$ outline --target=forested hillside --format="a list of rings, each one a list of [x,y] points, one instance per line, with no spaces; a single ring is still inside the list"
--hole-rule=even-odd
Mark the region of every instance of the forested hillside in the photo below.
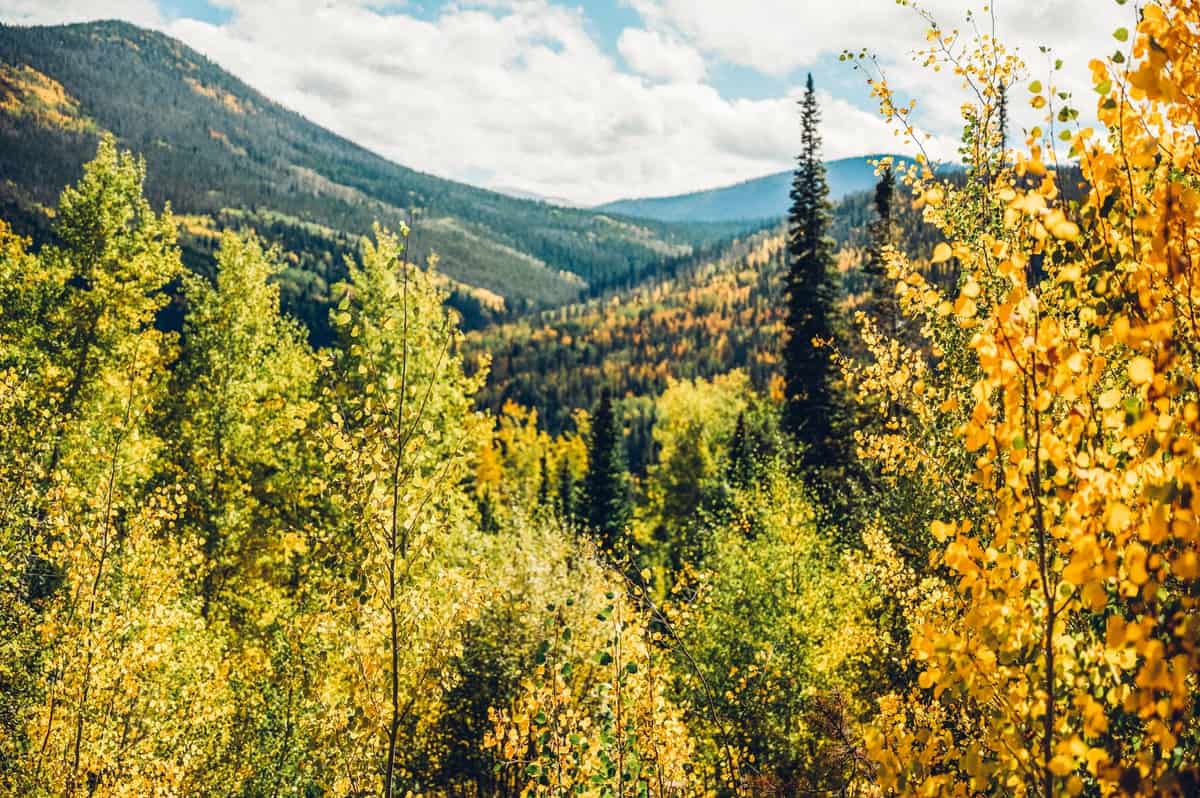
[[[674,272],[627,289],[471,333],[467,341],[468,355],[491,357],[487,383],[480,396],[481,406],[498,413],[509,400],[537,411],[542,425],[555,434],[569,427],[574,410],[592,408],[606,387],[620,397],[656,397],[674,380],[714,377],[735,369],[744,371],[757,391],[770,391],[772,380],[782,376],[780,345],[784,331],[785,231],[778,227],[738,241],[716,258],[678,267]],[[862,267],[870,258],[875,213],[871,194],[859,193],[845,197],[834,209],[830,232],[838,249],[839,287],[847,315],[862,301],[867,286]],[[895,245],[914,258],[928,259],[938,238],[938,229],[925,223],[909,196],[895,202]],[[633,443],[634,451],[642,454],[646,436]],[[943,269],[933,271],[945,282],[954,278]]]
[[[287,307],[327,338],[326,319],[330,286],[344,276],[343,261],[376,221],[393,229],[404,223],[414,228],[414,256],[437,251],[443,273],[463,284],[489,292],[478,297],[485,306],[499,298],[519,307],[557,304],[575,299],[585,290],[653,271],[662,263],[733,235],[745,225],[663,224],[521,200],[428,175],[391,163],[279,106],[176,40],[119,21],[57,27],[0,27],[0,207],[18,230],[43,238],[52,230],[45,212],[65,185],[76,179],[104,131],[147,159],[147,195],[157,207],[169,200],[184,223],[183,247],[194,265],[209,266],[221,229],[253,228],[291,253],[292,264],[281,278]]]
[[[965,82],[974,100],[961,106],[963,169],[939,174],[923,159],[879,172],[873,191],[830,205],[818,87],[810,74],[801,99],[791,205],[783,225],[665,265],[658,278],[468,336],[444,275],[410,248],[420,229],[378,227],[354,244],[328,295],[328,339],[318,345],[285,306],[293,254],[232,223],[215,237],[208,269],[190,269],[183,242],[198,219],[158,208],[151,160],[101,133],[79,176],[45,206],[46,237],[37,244],[0,219],[0,798],[784,798],[1192,798],[1200,793],[1200,326],[1200,3],[1146,3],[1090,65],[1098,128],[1084,127],[1053,61],[1038,78],[991,33],[950,34],[932,23],[915,56],[938,79]],[[5,119],[97,134],[59,83],[5,71]],[[888,123],[916,150],[925,139],[871,56],[854,54]],[[1043,128],[1014,143],[1007,124],[1017,101],[1045,115]]]

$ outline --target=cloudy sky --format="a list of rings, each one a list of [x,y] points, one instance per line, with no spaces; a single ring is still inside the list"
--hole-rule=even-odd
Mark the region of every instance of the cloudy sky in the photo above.
[[[822,103],[826,158],[904,150],[877,116],[861,74],[837,58],[844,49],[867,48],[878,55],[892,82],[922,98],[920,119],[932,137],[928,146],[937,157],[953,156],[961,96],[952,78],[925,73],[911,64],[911,52],[924,42],[922,20],[892,0],[399,0],[0,0],[0,22],[31,25],[118,17],[175,35],[269,96],[327,127],[404,165],[477,184],[587,204],[631,196],[661,195],[722,185],[788,168],[798,143],[796,101],[806,73],[813,72]],[[1034,77],[1045,79],[1050,69],[1038,46],[1050,43],[1066,64],[1057,81],[1090,106],[1086,61],[1116,48],[1110,33],[1134,20],[1134,5],[1110,0],[996,0],[997,33],[1026,56]],[[924,0],[944,29],[962,25],[966,0]]]

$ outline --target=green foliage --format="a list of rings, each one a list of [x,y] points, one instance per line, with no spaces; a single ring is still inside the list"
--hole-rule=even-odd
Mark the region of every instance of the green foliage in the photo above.
[[[1162,143],[1142,127],[1125,131],[1144,145],[1127,153],[1096,147],[1083,206],[1034,150],[1009,172],[990,116],[968,116],[966,171],[916,179],[924,216],[954,241],[935,245],[885,173],[875,197],[850,198],[828,217],[810,81],[791,239],[761,233],[694,262],[661,252],[671,276],[471,338],[469,351],[450,297],[466,289],[438,272],[403,225],[361,241],[301,209],[225,208],[182,220],[204,257],[183,263],[175,219],[146,202],[146,166],[107,138],[53,213],[54,227],[39,251],[0,223],[0,794],[31,796],[588,796],[592,798],[1006,793],[1187,794],[1195,782],[1195,540],[1190,443],[1200,427],[1189,333],[1186,220],[1197,213],[1194,142],[1169,130],[1191,173],[1149,155]],[[110,59],[181,59],[206,81],[186,89],[240,117],[276,111],[158,37],[140,33],[144,55],[108,52],[134,33],[106,25],[64,29]],[[504,208],[454,209],[480,195],[446,190],[442,216],[424,218],[464,250],[493,247],[524,269],[529,256],[490,224]],[[844,398],[857,404],[856,462],[797,476],[780,428],[796,431],[796,407],[827,426],[807,452],[828,466]],[[1138,36],[1147,51],[1195,61],[1195,20],[1150,6]],[[105,128],[67,96],[50,93],[9,124],[55,124],[81,137]],[[837,358],[844,382],[811,389],[819,356],[811,336],[849,338],[842,315],[861,307],[859,332]],[[287,308],[306,292],[319,297],[329,347],[315,351]],[[880,305],[888,286],[911,319],[898,339]],[[1152,106],[1178,101],[1144,70],[1135,74]],[[1156,224],[1110,225],[1127,203]],[[778,372],[785,319],[789,323],[787,385]],[[306,242],[298,255],[263,242],[289,237]],[[476,410],[491,354],[498,377]],[[1118,268],[1108,252],[1145,255]],[[571,407],[598,395],[594,414]],[[346,166],[344,182],[371,176]],[[828,231],[844,246],[834,261]]]
[[[645,498],[639,513],[639,538],[651,554],[652,561],[674,575],[690,566],[704,565],[710,546],[704,516],[723,500],[726,488],[724,458],[739,418],[743,421],[752,399],[748,379],[744,373],[736,371],[710,381],[674,381],[656,401],[656,423],[653,431],[658,461],[650,467],[643,489]]]
[[[871,621],[874,600],[849,567],[848,557],[830,545],[828,531],[819,526],[808,503],[782,467],[770,465],[756,484],[734,492],[724,513],[707,518],[711,547],[702,569],[675,586],[671,614],[679,641],[675,656],[679,688],[693,725],[708,729],[704,754],[718,771],[735,766],[734,780],[749,794],[821,794],[845,790],[861,773],[852,719],[870,706],[877,660],[887,653]]]
[[[622,555],[627,552],[627,525],[630,513],[629,476],[624,462],[622,433],[611,396],[608,392],[604,392],[591,421],[588,448],[588,469],[583,485],[581,519],[587,528],[596,535],[603,549],[612,554]]]
[[[801,446],[803,461],[809,467],[834,465],[835,456],[831,448],[833,401],[831,393],[832,373],[828,351],[821,348],[821,343],[832,340],[834,289],[831,279],[833,241],[827,237],[830,215],[824,165],[820,157],[819,111],[811,74],[801,104],[802,143],[791,194],[792,206],[789,216],[789,264],[786,282],[787,314],[787,335],[784,356],[786,403],[783,426]]]

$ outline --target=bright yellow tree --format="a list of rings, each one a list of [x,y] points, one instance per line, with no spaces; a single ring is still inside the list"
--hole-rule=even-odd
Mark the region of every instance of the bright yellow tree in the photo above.
[[[1078,117],[1052,85],[1030,84],[1033,107],[1049,111],[1046,128],[1033,130],[1024,151],[981,181],[980,203],[967,213],[948,188],[918,177],[915,188],[949,239],[935,251],[934,261],[956,260],[961,274],[957,296],[945,297],[895,253],[891,265],[911,306],[924,313],[935,356],[936,409],[962,421],[954,429],[973,499],[963,513],[933,522],[934,573],[910,605],[911,654],[919,672],[918,684],[885,698],[868,742],[884,789],[912,795],[1194,795],[1200,768],[1198,713],[1200,540],[1195,518],[1200,500],[1200,404],[1196,318],[1200,217],[1200,3],[1185,1],[1144,7],[1135,32],[1115,31],[1123,51],[1091,65],[1106,135],[1075,127],[1062,136],[1083,167],[1084,197],[1066,202],[1049,138]],[[971,54],[959,56],[949,33],[934,30],[931,63],[951,63],[973,85],[991,85],[998,51],[987,40]],[[910,417],[928,417],[929,397],[909,397]],[[883,86],[884,110],[906,119]],[[934,444],[914,437],[913,444],[927,453]]]

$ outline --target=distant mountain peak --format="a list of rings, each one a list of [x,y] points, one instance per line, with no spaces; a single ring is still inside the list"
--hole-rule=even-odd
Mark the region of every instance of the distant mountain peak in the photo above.
[[[698,222],[724,222],[779,218],[787,214],[792,177],[791,170],[776,173],[716,188],[671,196],[621,200],[597,206],[596,210],[667,222],[687,221]],[[874,163],[889,156],[897,163],[912,163],[912,159],[901,155],[873,154],[833,160],[826,163],[831,200],[837,201],[849,194],[872,189],[877,181]]]

